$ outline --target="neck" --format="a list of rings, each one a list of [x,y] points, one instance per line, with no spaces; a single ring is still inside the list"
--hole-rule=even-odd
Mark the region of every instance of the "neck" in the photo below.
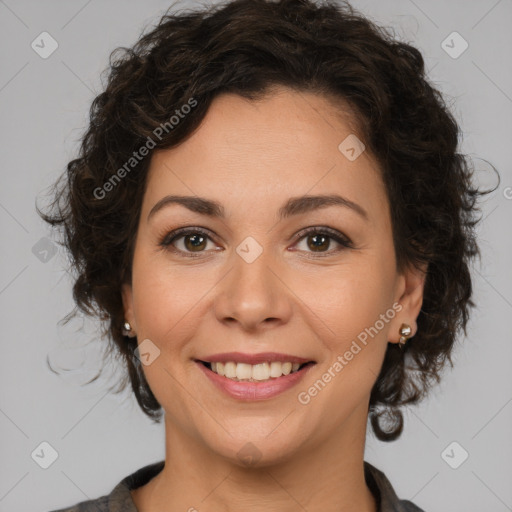
[[[300,510],[331,512],[377,512],[376,502],[366,483],[364,475],[364,446],[367,415],[353,414],[343,426],[342,430],[331,437],[332,441],[298,451],[290,458],[262,466],[242,466],[213,452],[184,431],[179,429],[166,418],[166,457],[164,469],[146,485],[132,492],[133,498],[139,512],[170,512],[176,510],[194,511],[213,510],[228,512],[243,510],[249,512],[293,512]]]

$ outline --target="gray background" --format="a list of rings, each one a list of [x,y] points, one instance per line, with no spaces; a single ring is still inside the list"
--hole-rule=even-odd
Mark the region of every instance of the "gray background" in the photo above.
[[[113,368],[92,384],[81,385],[93,376],[102,355],[95,322],[79,318],[66,326],[57,324],[72,308],[71,286],[62,249],[41,238],[53,236],[34,211],[35,202],[75,155],[78,141],[86,125],[90,102],[101,90],[100,73],[106,66],[109,53],[117,46],[132,46],[144,28],[156,22],[170,3],[162,1],[0,1],[0,57],[1,161],[0,218],[2,249],[0,255],[1,368],[0,423],[1,440],[0,473],[0,512],[46,511],[105,494],[130,472],[164,457],[164,427],[151,424],[128,393],[117,395],[107,393],[107,385],[117,381]],[[512,68],[511,0],[447,1],[396,0],[374,1],[357,0],[352,4],[378,23],[393,27],[399,37],[414,43],[424,54],[431,79],[445,94],[464,132],[462,150],[476,158],[479,183],[493,186],[495,180],[483,158],[493,163],[502,174],[501,186],[483,203],[484,220],[479,228],[483,262],[474,268],[476,304],[466,339],[460,339],[454,353],[455,368],[444,372],[444,379],[425,402],[405,411],[405,434],[391,445],[379,442],[369,432],[365,458],[386,473],[400,497],[410,499],[427,511],[501,512],[512,510],[512,381],[510,377],[512,348],[509,319],[512,315],[511,235],[512,207]],[[49,32],[60,46],[51,56],[44,60],[30,46],[43,30]],[[449,56],[440,44],[455,30],[470,44],[459,58]],[[44,440],[59,453],[54,463],[44,470],[35,460]],[[58,367],[71,369],[56,376],[46,367],[46,356]],[[447,465],[460,463],[463,448],[470,455],[456,470]],[[460,40],[448,44],[460,49]],[[459,445],[444,451],[454,441]]]

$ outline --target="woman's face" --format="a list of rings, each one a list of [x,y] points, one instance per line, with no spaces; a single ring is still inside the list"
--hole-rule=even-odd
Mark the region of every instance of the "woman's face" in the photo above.
[[[402,321],[416,329],[415,320],[421,306],[423,279],[415,272],[397,274],[388,201],[376,163],[359,145],[345,115],[322,96],[280,88],[262,101],[250,101],[229,93],[216,98],[198,131],[179,147],[153,153],[136,239],[131,286],[125,285],[123,291],[126,318],[136,333],[149,386],[166,413],[166,429],[207,451],[245,465],[250,458],[268,464],[336,442],[364,437],[370,392],[380,370],[388,341],[397,342]],[[219,367],[244,379],[254,375],[259,382],[238,382],[214,373],[201,363],[214,360],[230,363]],[[268,372],[286,373],[293,361],[314,362],[290,376],[270,377]],[[160,202],[169,195],[187,198],[188,203]],[[172,232],[185,226],[189,230],[173,238]],[[204,206],[200,201],[217,202],[217,209]],[[326,202],[325,196],[344,198]]]

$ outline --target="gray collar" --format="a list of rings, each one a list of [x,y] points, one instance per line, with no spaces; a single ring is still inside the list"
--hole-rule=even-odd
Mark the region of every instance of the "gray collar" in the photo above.
[[[165,465],[165,461],[163,460],[145,466],[130,474],[117,484],[110,494],[99,498],[78,504],[74,507],[53,512],[138,512],[133,501],[130,491],[145,484],[159,473]],[[425,512],[409,501],[399,499],[385,474],[364,460],[364,471],[367,484],[376,499],[379,512]]]

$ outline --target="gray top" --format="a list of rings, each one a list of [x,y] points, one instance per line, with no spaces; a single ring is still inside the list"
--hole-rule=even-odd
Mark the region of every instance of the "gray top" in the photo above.
[[[138,512],[129,491],[145,484],[155,476],[163,469],[165,461],[161,461],[143,467],[126,477],[116,485],[110,494],[91,500],[81,502],[69,508],[56,510],[50,512]],[[368,486],[376,499],[379,512],[425,512],[408,500],[400,500],[397,496],[385,474],[364,460],[365,478]]]

